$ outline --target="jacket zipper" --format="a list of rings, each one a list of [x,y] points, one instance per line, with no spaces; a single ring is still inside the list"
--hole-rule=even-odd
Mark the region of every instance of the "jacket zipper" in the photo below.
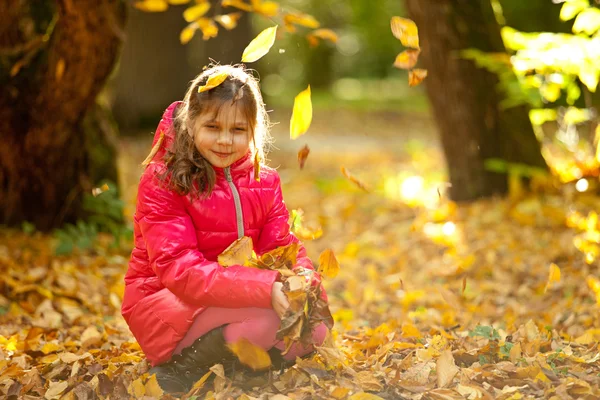
[[[244,235],[243,217],[242,210],[241,202],[238,190],[233,182],[229,166],[224,169],[225,176],[229,186],[232,192],[234,200],[236,214],[237,228],[238,238],[242,238]]]

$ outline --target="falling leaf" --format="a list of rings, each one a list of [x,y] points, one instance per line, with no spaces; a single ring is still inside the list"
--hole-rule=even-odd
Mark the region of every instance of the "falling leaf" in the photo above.
[[[255,37],[245,49],[242,56],[242,62],[249,63],[254,62],[258,60],[268,53],[274,43],[276,36],[277,26],[273,26],[265,29]]]
[[[319,267],[318,272],[324,277],[331,279],[335,278],[339,272],[340,266],[332,250],[330,249],[326,249],[320,254],[319,259]]]
[[[467,282],[466,276],[465,278],[464,276],[462,283],[461,293],[465,294],[464,293],[466,288]]]
[[[391,20],[391,29],[394,36],[401,41],[404,46],[416,49],[419,49],[419,45],[418,30],[416,24],[412,20],[395,16]]]
[[[301,170],[302,169],[303,169],[307,158],[310,152],[308,145],[306,145],[300,149],[298,153],[298,162]]]
[[[168,4],[166,0],[146,0],[142,1],[139,1],[133,4],[136,8],[142,11],[149,12],[162,12],[168,10]]]
[[[165,136],[164,132],[161,131],[159,138],[156,143],[151,150],[151,151],[146,158],[142,163],[142,167],[143,165],[145,167],[149,165],[160,148]]]
[[[242,14],[241,12],[234,12],[236,13],[231,13],[222,15],[218,15],[213,18],[215,21],[222,25],[225,29],[230,30],[234,29],[237,25],[238,24],[238,20],[241,18]]]
[[[545,293],[554,283],[559,283],[561,279],[561,273],[560,269],[556,264],[552,263],[551,263],[549,267],[549,274],[546,286],[544,290]]]
[[[365,192],[369,192],[369,191],[365,184],[363,183],[355,177],[343,166],[342,165],[341,170],[342,174],[361,189],[365,191]]]
[[[225,81],[228,77],[229,76],[227,72],[219,72],[221,73],[216,73],[210,76],[207,81],[205,85],[201,85],[198,89],[198,92],[201,93],[209,90],[214,88],[218,86]]]
[[[411,69],[417,64],[419,53],[420,55],[420,50],[411,49],[407,49],[401,53],[397,56],[394,63],[394,67],[402,69]]]
[[[228,348],[237,356],[241,363],[255,370],[268,369],[272,363],[268,353],[263,348],[252,343],[244,338],[239,339],[236,343],[228,344]]]
[[[302,26],[313,29],[319,28],[320,24],[314,17],[308,14],[298,13],[288,13],[284,15],[284,21],[286,25],[291,25],[293,24]]]
[[[449,349],[442,352],[438,359],[436,363],[437,383],[438,387],[441,388],[445,387],[451,383],[456,375],[459,371],[459,368],[455,365],[455,361],[451,351]]]
[[[310,84],[306,89],[301,92],[295,97],[291,120],[290,123],[290,138],[293,140],[304,134],[309,128],[312,121],[312,106]]]
[[[307,38],[312,47],[316,46],[319,42],[319,39],[331,41],[333,43],[337,43],[339,39],[336,33],[330,29],[317,29],[307,34]]]
[[[210,2],[206,1],[208,2],[203,2],[196,5],[188,8],[183,12],[183,16],[186,22],[190,23],[198,19],[203,16],[207,13],[211,6]]]
[[[252,257],[253,245],[252,238],[247,236],[243,237],[235,241],[229,246],[219,255],[217,259],[219,264],[224,267],[228,267],[238,265],[243,265]]]
[[[263,16],[268,18],[277,16],[279,9],[279,3],[272,1],[252,0],[252,6],[254,11],[259,14]]]
[[[427,70],[423,69],[414,69],[409,71],[409,86],[414,87],[412,86],[416,86],[419,84],[426,78],[428,74]]]
[[[203,34],[203,40],[209,40],[209,39],[217,36],[218,32],[218,27],[215,22],[211,19],[205,18],[200,18],[196,21],[199,27]]]
[[[221,3],[223,7],[234,7],[240,9],[244,11],[251,12],[252,10],[252,6],[240,0],[222,0],[222,3]]]
[[[185,44],[189,43],[195,34],[195,33],[199,28],[199,26],[197,22],[193,22],[187,26],[181,31],[180,36],[180,42],[181,44]]]
[[[61,58],[56,62],[55,77],[56,81],[60,81],[62,78],[64,74],[65,68],[65,60],[62,58]]]
[[[92,194],[95,198],[96,197],[102,193],[103,193],[109,190],[109,186],[107,184],[103,184],[100,188],[96,188],[92,189]]]

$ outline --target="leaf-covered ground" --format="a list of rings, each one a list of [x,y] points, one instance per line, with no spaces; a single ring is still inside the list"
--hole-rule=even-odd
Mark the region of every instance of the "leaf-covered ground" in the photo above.
[[[344,132],[327,132],[316,119],[312,132],[292,143],[281,133],[270,165],[279,166],[289,209],[303,208],[306,229],[322,227],[323,237],[306,243],[310,255],[316,258],[325,248],[332,248],[341,264],[341,271],[335,279],[325,282],[336,324],[331,341],[314,356],[289,369],[250,376],[238,371],[235,376],[225,376],[215,367],[215,376],[195,392],[196,398],[349,399],[529,399],[600,399],[600,273],[597,262],[599,235],[596,213],[600,199],[589,191],[580,195],[572,186],[543,187],[530,196],[514,188],[509,198],[478,201],[468,205],[456,205],[445,198],[443,163],[439,149],[423,131],[431,131],[427,119],[399,120],[389,115],[347,117]],[[53,241],[45,235],[2,229],[0,239],[0,397],[34,399],[161,398],[156,381],[147,377],[148,365],[119,314],[123,275],[128,261],[128,250],[110,250],[108,236],[94,250],[61,257],[53,256]],[[120,163],[126,197],[131,205],[140,171],[135,165],[148,153],[150,139],[123,141]],[[297,167],[296,152],[307,142],[311,150],[303,171]],[[358,133],[369,120],[386,121],[388,128],[379,130],[377,121],[368,135]],[[370,190],[363,191],[340,172],[341,165]]]

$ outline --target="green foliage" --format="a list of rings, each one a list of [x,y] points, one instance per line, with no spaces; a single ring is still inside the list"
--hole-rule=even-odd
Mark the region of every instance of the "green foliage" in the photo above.
[[[485,169],[494,172],[507,174],[527,178],[531,178],[537,176],[547,176],[548,172],[541,168],[537,167],[533,167],[528,165],[516,163],[510,163],[504,160],[492,158],[493,159],[486,159],[484,163]]]
[[[491,326],[487,326],[477,325],[474,330],[469,331],[469,337],[482,337],[491,340],[499,340],[500,338],[498,331]]]
[[[119,197],[115,182],[105,181],[100,185],[107,185],[109,189],[95,196],[85,193],[83,200],[83,209],[89,215],[85,221],[81,220],[77,221],[76,225],[66,224],[64,228],[55,231],[55,236],[58,242],[55,250],[56,254],[71,254],[75,249],[86,250],[93,248],[97,241],[99,232],[110,233],[114,239],[111,247],[120,247],[132,234],[132,230],[123,221],[123,211],[125,204]]]

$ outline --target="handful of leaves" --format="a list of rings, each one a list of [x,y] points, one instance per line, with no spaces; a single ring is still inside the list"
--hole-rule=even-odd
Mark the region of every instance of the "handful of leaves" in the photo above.
[[[322,290],[321,282],[315,285],[312,284],[314,271],[302,268],[295,269],[299,247],[298,243],[293,243],[287,246],[279,247],[258,257],[253,250],[253,245],[251,237],[243,237],[232,243],[218,258],[218,263],[224,267],[241,265],[252,268],[275,270],[281,274],[283,283],[283,290],[289,302],[290,306],[282,318],[277,338],[285,342],[285,355],[294,342],[299,342],[305,345],[311,344],[313,329],[322,322],[330,329],[333,325],[333,319],[327,303],[322,297]],[[331,250],[324,250],[319,259],[320,263],[318,272],[328,278],[334,278],[339,270],[339,264]]]

